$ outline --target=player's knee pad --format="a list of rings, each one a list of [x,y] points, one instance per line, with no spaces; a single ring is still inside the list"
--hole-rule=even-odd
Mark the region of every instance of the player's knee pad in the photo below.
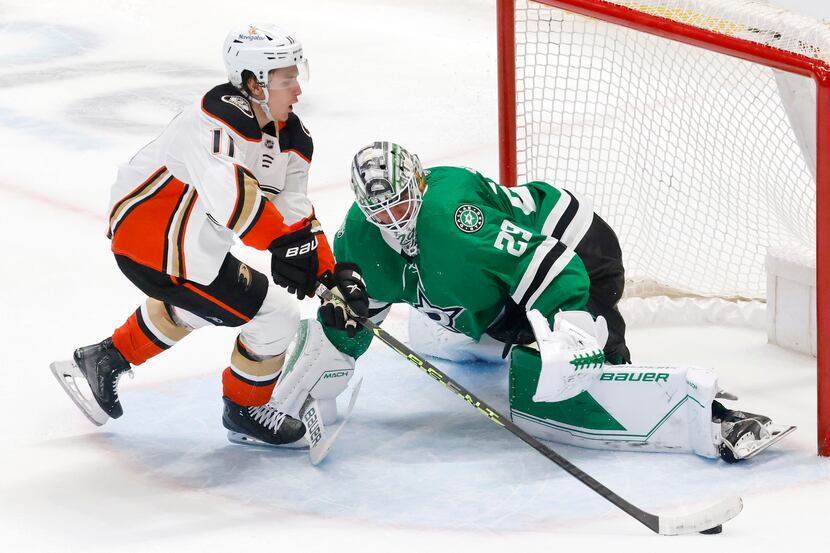
[[[240,339],[246,348],[258,356],[265,357],[275,356],[285,352],[296,332],[300,321],[299,306],[292,296],[275,286],[270,286],[261,307],[254,317],[241,327]]]
[[[189,331],[192,331],[211,324],[210,322],[182,308],[167,304],[171,318],[175,324]]]
[[[299,419],[299,411],[306,399],[310,396],[318,401],[324,424],[332,424],[337,416],[336,397],[345,390],[354,372],[355,359],[335,349],[326,336],[320,323],[313,319],[304,319],[300,323],[295,342],[287,354],[280,378],[272,396],[272,401],[279,410]]]
[[[617,449],[635,451],[664,451],[691,452],[707,457],[717,457],[716,445],[719,440],[719,425],[712,422],[712,403],[718,390],[717,375],[711,370],[698,367],[605,366],[599,378],[588,389],[572,398],[558,402],[533,402],[541,367],[537,351],[524,347],[515,348],[511,360],[509,383],[510,410],[513,420],[526,431],[535,436],[563,443],[599,449]]]

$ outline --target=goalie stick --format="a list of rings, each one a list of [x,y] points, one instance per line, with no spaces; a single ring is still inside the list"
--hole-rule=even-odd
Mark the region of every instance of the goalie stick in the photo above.
[[[509,419],[500,414],[426,360],[410,349],[370,320],[352,315],[359,323],[373,333],[378,339],[415,365],[432,378],[452,391],[497,425],[501,426],[513,434],[605,499],[656,533],[663,535],[674,535],[696,533],[720,533],[722,524],[738,515],[743,505],[740,497],[731,497],[696,512],[678,516],[660,516],[644,511],[626,500],[580,469],[537,439],[527,433]],[[327,301],[337,301],[344,303],[323,284],[319,284],[315,294]]]

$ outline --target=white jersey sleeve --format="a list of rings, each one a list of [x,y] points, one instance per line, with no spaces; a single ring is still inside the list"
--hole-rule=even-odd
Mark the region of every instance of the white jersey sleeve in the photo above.
[[[256,172],[263,157],[263,136],[247,100],[230,83],[213,88],[197,103],[188,107],[170,123],[158,138],[146,146],[127,164],[121,167],[111,195],[110,233],[114,253],[126,256],[148,267],[179,277],[207,284],[214,278],[232,245],[234,233],[248,246],[264,250],[275,239],[288,231],[283,215],[260,187]],[[284,188],[285,182],[273,182],[275,188]]]

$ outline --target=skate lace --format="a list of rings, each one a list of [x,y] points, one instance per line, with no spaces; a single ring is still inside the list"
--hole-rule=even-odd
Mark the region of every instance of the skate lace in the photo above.
[[[134,379],[134,373],[132,369],[127,370],[116,374],[115,378],[112,381],[112,391],[115,399],[117,400],[119,399],[117,387],[121,377],[127,374],[131,380]]]
[[[275,431],[279,429],[283,422],[287,414],[281,412],[266,404],[266,405],[255,407],[248,407],[249,413],[254,420],[270,430]]]

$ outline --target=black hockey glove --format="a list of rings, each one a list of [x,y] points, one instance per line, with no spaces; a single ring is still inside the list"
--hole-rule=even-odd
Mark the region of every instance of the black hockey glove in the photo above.
[[[323,324],[330,327],[346,331],[349,337],[354,337],[358,329],[358,323],[352,318],[352,314],[358,317],[366,317],[369,313],[369,300],[359,267],[353,263],[342,262],[336,264],[334,274],[326,273],[321,279],[332,291],[333,295],[341,301],[334,299],[322,302],[319,312]],[[344,308],[343,302],[349,309]]]
[[[317,254],[317,240],[311,230],[311,224],[307,223],[303,226],[274,240],[268,248],[272,255],[271,266],[272,275],[274,283],[287,289],[289,293],[295,294],[300,299],[314,295],[316,284],[319,262]]]

